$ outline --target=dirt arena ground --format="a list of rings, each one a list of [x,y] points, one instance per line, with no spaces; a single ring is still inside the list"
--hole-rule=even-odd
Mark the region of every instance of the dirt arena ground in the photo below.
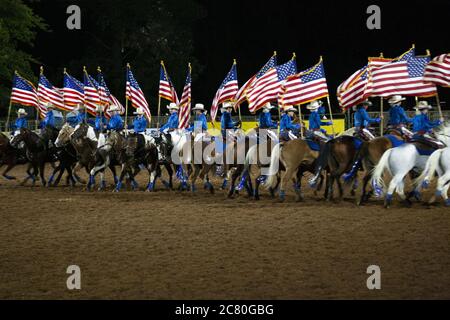
[[[442,206],[427,208],[417,203],[407,209],[397,203],[389,210],[383,209],[381,202],[376,200],[361,208],[355,206],[353,199],[349,198],[340,203],[317,201],[308,189],[304,203],[294,203],[292,195],[284,204],[276,203],[265,194],[261,202],[250,201],[243,196],[231,201],[219,190],[214,196],[201,189],[196,195],[164,190],[154,193],[124,191],[118,194],[109,191],[88,193],[80,187],[73,189],[63,186],[56,188],[18,187],[16,181],[0,180],[0,298],[5,299],[208,299],[301,299],[324,298],[450,298],[450,209]],[[66,268],[73,264],[81,267],[82,290],[69,292],[66,287]],[[381,267],[381,290],[368,290],[366,286],[366,268],[373,264]],[[23,167],[12,172],[19,177],[23,177]],[[143,187],[146,177],[140,175]]]

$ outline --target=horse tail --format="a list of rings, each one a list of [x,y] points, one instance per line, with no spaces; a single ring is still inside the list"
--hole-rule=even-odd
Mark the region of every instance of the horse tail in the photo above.
[[[372,185],[374,188],[376,194],[381,194],[383,188],[385,187],[383,179],[383,174],[385,169],[388,168],[389,164],[389,159],[391,154],[394,149],[392,148],[384,152],[383,156],[381,158],[378,163],[372,171]]]
[[[279,164],[281,152],[281,144],[277,144],[272,150],[270,165],[267,176],[268,177],[265,183],[265,187],[268,189],[275,186],[277,181],[276,176],[279,170]]]
[[[436,171],[439,164],[440,159],[443,149],[441,149],[434,152],[433,152],[427,161],[424,169],[420,176],[416,179],[415,179],[413,183],[415,187],[422,185],[423,187],[427,187],[434,177]]]
[[[247,171],[249,168],[251,164],[256,164],[256,160],[257,150],[258,145],[255,145],[251,146],[246,155],[244,166],[244,171]]]

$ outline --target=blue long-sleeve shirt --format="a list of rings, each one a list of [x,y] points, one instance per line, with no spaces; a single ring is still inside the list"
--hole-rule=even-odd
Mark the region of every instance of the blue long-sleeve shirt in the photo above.
[[[399,105],[395,105],[394,107],[393,105],[389,111],[389,117],[390,117],[388,125],[399,126],[397,125],[412,123],[413,118],[408,117],[404,109]]]
[[[97,115],[95,119],[94,128],[96,131],[100,131],[107,127],[108,122],[105,116],[101,115]]]
[[[116,114],[111,117],[107,127],[108,130],[114,130],[118,131],[123,129],[124,125],[124,123],[120,115]]]
[[[43,128],[49,126],[49,127],[55,127],[55,120],[54,116],[53,111],[52,112],[51,110],[47,112],[46,116],[42,121],[40,125],[40,128]]]
[[[439,126],[441,123],[439,120],[433,121],[430,120],[426,114],[418,114],[420,115],[416,115],[413,119],[413,131],[414,133],[423,134],[428,132],[435,127]]]
[[[167,129],[177,129],[178,127],[178,114],[179,113],[175,112],[171,114],[166,124],[165,124],[160,128],[160,132],[161,132]]]
[[[287,114],[283,114],[280,121],[280,131],[287,130],[299,130],[300,128],[300,124],[293,124],[292,121],[291,117]]]
[[[207,123],[207,119],[205,115],[203,113],[199,115],[196,115],[194,122],[187,130],[191,132],[194,131],[206,131],[208,130]]]
[[[264,129],[276,129],[277,127],[277,123],[272,120],[271,115],[270,113],[262,112],[259,116],[259,128]]]
[[[367,111],[363,108],[359,108],[354,114],[354,123],[355,127],[366,127],[370,124],[372,123],[376,123],[380,122],[380,119],[378,118],[372,118],[368,115]]]
[[[12,126],[14,130],[20,130],[22,128],[27,128],[27,119],[24,117],[21,117],[17,118],[13,126]]]
[[[79,124],[85,121],[86,117],[86,113],[84,112],[79,112],[77,115],[77,120],[76,120],[78,124]]]
[[[226,136],[226,130],[231,129],[235,129],[237,126],[237,122],[233,121],[231,115],[232,114],[228,112],[224,112],[221,117],[221,131],[223,136]]]
[[[309,117],[309,129],[312,130],[320,130],[321,126],[324,125],[322,126],[330,125],[330,122],[325,122],[321,121],[321,118],[319,112],[315,111],[313,113],[312,111]]]
[[[145,132],[147,127],[147,121],[144,116],[140,117],[136,117],[133,121],[133,124],[128,128],[133,129],[137,133]]]

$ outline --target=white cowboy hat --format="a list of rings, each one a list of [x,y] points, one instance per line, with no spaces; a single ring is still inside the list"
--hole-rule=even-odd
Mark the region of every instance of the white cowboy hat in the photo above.
[[[118,106],[116,105],[110,105],[108,109],[109,112],[119,111],[120,110]]]
[[[373,103],[371,101],[367,100],[365,101],[364,101],[359,105],[363,106],[367,106],[369,107],[373,106]]]
[[[393,104],[395,104],[401,101],[403,101],[407,99],[405,98],[404,98],[400,95],[395,95],[391,97],[388,101],[388,103],[392,105]]]
[[[296,110],[292,105],[289,105],[284,107],[284,111],[285,113],[293,111],[291,112],[297,112],[297,108]]]
[[[267,102],[263,107],[263,109],[270,110],[276,107],[272,106],[270,102]]]
[[[205,111],[204,106],[204,105],[200,103],[196,103],[194,108],[192,108],[192,111],[196,111],[197,110],[201,111]]]
[[[179,110],[179,106],[175,103],[171,102],[173,103],[171,103],[166,107],[170,110]]]
[[[52,108],[53,110],[54,106],[52,103],[48,102],[46,105],[46,107],[47,109]]]
[[[96,108],[95,112],[99,113],[104,112],[104,107],[102,105],[98,104],[97,106],[96,104]]]
[[[28,115],[26,111],[24,110],[26,109],[21,108],[19,110],[18,108],[17,114],[20,115]]]
[[[310,110],[315,110],[321,107],[323,103],[319,100],[316,100],[312,102],[307,105],[307,109]]]
[[[141,107],[140,107],[132,114],[139,115],[144,115],[145,113],[143,108]]]
[[[425,101],[419,101],[417,105],[416,106],[417,109],[420,110],[429,109],[427,110],[432,109],[432,106],[427,103],[429,102]]]
[[[221,111],[222,113],[226,111],[227,111],[227,109],[233,108],[233,103],[229,101],[225,102],[222,105]]]

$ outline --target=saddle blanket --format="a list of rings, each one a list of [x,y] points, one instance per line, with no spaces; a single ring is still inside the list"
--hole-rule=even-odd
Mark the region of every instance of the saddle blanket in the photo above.
[[[314,151],[320,151],[320,144],[312,140],[308,139],[306,140],[310,149]]]
[[[385,137],[389,139],[391,142],[394,148],[402,145],[405,143],[403,140],[397,138],[396,136],[388,134],[389,135],[385,135]]]

